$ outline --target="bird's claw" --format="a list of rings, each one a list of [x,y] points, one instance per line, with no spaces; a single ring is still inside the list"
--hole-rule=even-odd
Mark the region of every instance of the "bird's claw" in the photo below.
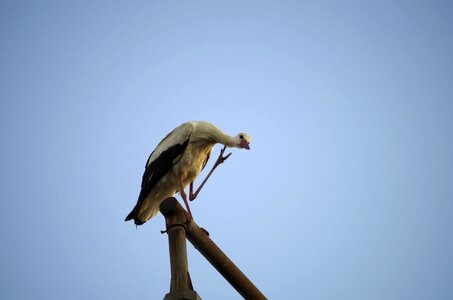
[[[218,164],[221,164],[222,163],[229,158],[232,153],[230,153],[226,156],[220,156],[218,160]]]
[[[186,220],[186,224],[191,223],[189,222],[193,221],[193,217],[191,213],[190,212],[186,212],[185,214]]]
[[[230,157],[232,153],[227,154],[229,155],[223,156],[223,155],[226,149],[226,146],[224,146],[221,150],[217,163],[218,161],[218,164],[221,164],[222,163]]]

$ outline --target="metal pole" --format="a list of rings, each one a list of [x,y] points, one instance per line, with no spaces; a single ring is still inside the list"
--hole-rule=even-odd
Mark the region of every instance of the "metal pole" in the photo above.
[[[193,220],[183,224],[187,238],[195,247],[219,272],[236,290],[240,295],[246,299],[259,300],[267,299],[256,287],[223,252],[209,237],[204,230],[202,230]],[[166,218],[167,227],[168,229],[168,220],[171,220],[173,215],[182,215],[186,216],[186,212],[175,198],[168,198],[163,201],[160,207],[161,211]]]

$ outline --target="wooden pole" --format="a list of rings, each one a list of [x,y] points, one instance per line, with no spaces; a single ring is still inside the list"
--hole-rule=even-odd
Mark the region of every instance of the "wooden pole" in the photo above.
[[[185,210],[179,211],[174,211],[167,217],[166,215],[166,231],[168,235],[171,272],[171,277],[170,292],[165,296],[164,300],[202,300],[193,289],[188,270],[188,266],[186,242],[186,234],[184,225],[186,222]],[[163,211],[165,211],[165,207],[164,205]]]
[[[259,300],[267,299],[256,287],[207,235],[206,231],[202,230],[193,220],[187,222],[187,214],[184,209],[175,198],[171,197],[163,201],[160,207],[162,214],[166,217],[167,232],[175,223],[174,219],[185,220],[182,224],[178,222],[178,226],[183,227],[188,239],[195,247],[218,271],[238,292],[244,299]],[[172,270],[172,283],[173,281],[173,268]],[[183,268],[181,272],[186,272]],[[187,264],[187,255],[186,257],[186,266]]]

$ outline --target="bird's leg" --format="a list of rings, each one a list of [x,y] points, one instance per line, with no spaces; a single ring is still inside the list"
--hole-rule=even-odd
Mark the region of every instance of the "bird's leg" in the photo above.
[[[189,197],[192,197],[193,193],[193,182],[191,182],[190,185],[190,194],[191,196]],[[202,227],[199,228],[208,236],[210,235],[208,231]],[[191,201],[195,199],[196,198],[191,199],[193,198],[189,198]],[[198,189],[197,194],[199,191]]]
[[[201,190],[204,185],[213,172],[217,167],[218,165],[222,164],[225,160],[229,158],[229,157],[232,153],[227,154],[229,155],[223,156],[223,155],[226,149],[226,146],[224,146],[221,151],[219,156],[216,161],[214,165],[195,193],[193,193],[193,181],[190,185],[190,191],[189,200],[192,201],[196,198],[198,194]]]
[[[193,184],[194,186],[193,180],[190,184],[189,197],[190,201],[194,200],[193,198],[192,200],[192,195],[194,195],[193,190]]]
[[[179,191],[181,196],[183,199],[188,212],[189,217],[189,221],[192,220],[193,220],[192,214],[191,212],[187,198],[187,195],[184,190],[183,183],[181,175],[177,178],[179,179],[180,191]]]

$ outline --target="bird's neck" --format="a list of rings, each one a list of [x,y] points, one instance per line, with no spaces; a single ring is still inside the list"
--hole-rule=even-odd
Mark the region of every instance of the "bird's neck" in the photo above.
[[[220,131],[219,131],[217,136],[217,140],[216,142],[224,145],[228,147],[234,147],[235,145],[235,143],[234,138]]]
[[[218,128],[215,126],[211,124],[205,124],[207,125],[197,129],[201,131],[199,135],[198,135],[200,139],[213,144],[219,143],[227,146],[228,147],[235,147],[236,143],[234,137],[232,137],[228,135],[223,132]]]

